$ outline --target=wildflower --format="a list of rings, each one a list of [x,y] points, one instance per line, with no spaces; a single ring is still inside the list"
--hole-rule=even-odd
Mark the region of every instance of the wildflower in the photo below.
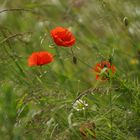
[[[28,59],[28,65],[31,66],[39,66],[47,64],[53,61],[53,55],[48,52],[44,51],[45,52],[35,52],[30,55]]]
[[[108,80],[112,74],[114,74],[116,69],[114,68],[116,67],[109,62],[107,61],[103,61],[101,62],[96,64],[94,70],[97,74],[96,75],[96,79],[97,81],[100,77],[101,79],[102,80]]]
[[[78,111],[85,110],[85,107],[89,106],[88,105],[86,102],[80,99],[78,100],[73,104],[73,108]]]
[[[65,47],[69,47],[73,46],[75,42],[75,38],[73,34],[66,28],[60,27],[56,27],[55,29],[51,30],[51,35],[53,39],[56,44],[56,45]]]

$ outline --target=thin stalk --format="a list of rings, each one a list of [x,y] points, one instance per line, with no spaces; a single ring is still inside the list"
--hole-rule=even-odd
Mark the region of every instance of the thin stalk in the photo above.
[[[5,50],[9,56],[14,62],[15,64],[18,68],[23,77],[26,77],[26,75],[24,71],[21,66],[20,66],[16,60],[16,58],[14,56],[10,55],[10,52],[9,54],[8,49],[7,51],[5,47]],[[14,52],[12,48],[11,44],[9,40],[6,40],[6,42],[9,48],[12,52]],[[2,33],[5,38],[7,38],[7,36],[4,32],[4,31],[1,30]]]
[[[62,60],[61,60],[59,51],[57,46],[55,47],[56,53],[59,59],[59,63],[60,63],[64,71],[66,71],[66,69]]]
[[[83,61],[83,60],[76,56],[77,61],[78,60],[85,65],[90,68],[93,69],[93,67],[87,63]],[[73,49],[71,47],[71,55],[68,51],[67,53],[69,53],[72,57],[75,56]]]
[[[113,132],[112,134],[113,131],[112,126],[113,120],[112,107],[112,92],[110,90],[109,94],[109,98],[110,110],[111,110],[110,113],[110,120],[111,134],[111,139],[113,140]],[[111,81],[110,83],[110,88],[111,86]]]

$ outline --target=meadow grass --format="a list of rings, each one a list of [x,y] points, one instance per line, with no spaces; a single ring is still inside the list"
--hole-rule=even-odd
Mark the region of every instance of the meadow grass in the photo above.
[[[140,88],[139,83],[140,75],[139,71],[140,65],[140,1],[138,0],[60,0],[10,0],[0,0],[0,140],[56,140],[88,140],[92,139],[103,140],[140,140]],[[65,27],[72,31],[76,39],[76,43],[72,48],[68,47],[57,47],[50,36],[50,31],[57,26]],[[54,54],[54,62],[40,67],[29,67],[27,61],[32,52],[38,51],[47,51]],[[97,63],[110,60],[116,68],[116,72],[107,80],[96,80],[95,76],[96,74],[93,69]],[[80,107],[76,109],[77,105]]]

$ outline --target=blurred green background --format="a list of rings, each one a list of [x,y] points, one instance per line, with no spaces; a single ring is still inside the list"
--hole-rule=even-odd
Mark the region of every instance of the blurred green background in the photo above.
[[[82,140],[83,138],[79,130],[82,124],[86,122],[94,122],[96,127],[95,131],[97,140],[140,140],[140,96],[139,83],[140,75],[139,71],[140,67],[140,1],[138,0],[49,0],[0,0],[0,139],[7,140]],[[74,54],[77,59],[77,64],[73,64],[73,56],[70,48],[59,47],[55,47],[50,36],[50,30],[58,26],[66,27],[70,29],[76,37],[76,43],[73,47]],[[108,60],[111,55],[113,63],[116,67],[118,76],[121,81],[113,81],[111,84],[108,82],[95,81],[95,74],[92,68],[97,63],[103,60]],[[56,55],[54,63],[40,67],[28,67],[27,60],[30,54],[33,52],[47,50]],[[89,94],[83,98],[89,105],[85,110],[77,111],[72,108],[72,104],[78,95],[86,90],[95,87],[102,87],[103,90],[96,92],[89,91]],[[110,91],[112,95],[112,101],[110,105]],[[91,139],[90,134],[85,139]],[[113,89],[115,87],[119,88],[117,90]]]

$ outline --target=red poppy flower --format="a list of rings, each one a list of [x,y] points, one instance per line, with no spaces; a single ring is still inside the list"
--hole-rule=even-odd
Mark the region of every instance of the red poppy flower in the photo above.
[[[96,75],[96,79],[97,81],[100,77],[101,79],[102,80],[108,80],[110,76],[110,74],[114,74],[116,70],[115,66],[110,64],[111,63],[107,61],[103,61],[101,62],[96,64],[94,70],[97,74]]]
[[[53,61],[53,55],[47,52],[35,52],[30,55],[32,56],[29,56],[28,61],[28,65],[31,66],[39,66],[47,64]]]
[[[53,39],[57,46],[58,44],[58,46],[71,47],[73,44],[74,46],[75,40],[75,38],[73,34],[66,28],[60,27],[56,27],[55,29],[51,30],[51,35]]]

